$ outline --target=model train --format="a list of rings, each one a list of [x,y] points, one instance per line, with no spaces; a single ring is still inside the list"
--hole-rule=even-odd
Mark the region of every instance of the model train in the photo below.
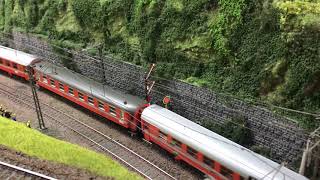
[[[28,74],[26,71],[27,67],[32,67],[35,79],[38,86],[55,93],[116,123],[134,132],[140,132],[147,141],[154,143],[172,154],[177,160],[181,160],[196,168],[202,172],[215,179],[231,179],[236,180],[251,179],[306,180],[307,178],[281,165],[255,153],[201,126],[167,109],[155,104],[151,105],[147,103],[141,98],[127,94],[117,92],[111,88],[98,83],[80,75],[70,71],[64,67],[60,67],[23,52],[0,46],[0,69],[12,76],[13,75],[29,80]]]

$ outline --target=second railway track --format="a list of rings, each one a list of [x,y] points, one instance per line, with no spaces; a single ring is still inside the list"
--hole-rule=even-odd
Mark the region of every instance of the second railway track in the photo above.
[[[139,155],[130,149],[94,128],[59,110],[45,103],[41,103],[44,118],[52,120],[69,129],[73,131],[92,143],[98,148],[101,149],[131,168],[143,176],[148,179],[175,179],[174,177],[143,157]],[[27,94],[23,92],[16,92],[16,90],[0,82],[0,94],[7,95],[7,97],[13,101],[18,102],[23,104],[29,108],[34,108],[34,104],[31,95]]]
[[[8,180],[15,179],[31,179],[36,180],[34,179],[45,180],[57,180],[57,179],[41,174],[33,171],[22,168],[18,166],[14,165],[4,162],[0,161],[0,179],[4,179]]]

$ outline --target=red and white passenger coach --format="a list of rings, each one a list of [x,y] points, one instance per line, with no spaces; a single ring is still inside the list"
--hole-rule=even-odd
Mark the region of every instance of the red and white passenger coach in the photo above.
[[[7,47],[1,46],[0,47],[0,70],[7,72],[10,76],[14,75],[18,76],[27,80],[29,80],[29,76],[27,72],[27,67],[30,66],[34,65],[36,63],[41,61],[38,57],[19,51]]]
[[[117,92],[108,86],[103,85],[73,72],[65,68],[54,65],[45,61],[37,63],[34,69],[36,75],[37,83],[39,86],[49,90],[94,112],[132,131],[137,131],[137,124],[139,124],[138,119],[140,119],[140,114],[145,101],[138,97],[123,93]]]
[[[267,180],[307,180],[307,178],[260,155],[217,134],[181,116],[167,109],[157,105],[151,105],[143,110],[141,117],[142,121],[142,127],[144,131],[144,136],[147,140],[157,144],[164,149],[175,155],[175,159],[182,160],[203,172],[218,180],[226,179],[239,180],[247,179],[252,180],[260,179]]]
[[[0,70],[6,72],[10,75],[15,75],[30,80],[26,69],[31,66],[38,86],[55,93],[91,111],[104,117],[108,120],[112,121],[133,132],[140,132],[146,140],[156,144],[173,154],[177,160],[182,160],[211,177],[218,180],[226,179],[239,180],[254,180],[258,179],[271,180],[308,180],[305,177],[293,171],[221,136],[161,106],[148,104],[141,98],[117,91],[108,86],[103,85],[71,71],[66,68],[57,66],[49,62],[41,61],[35,56],[5,47],[0,46]]]

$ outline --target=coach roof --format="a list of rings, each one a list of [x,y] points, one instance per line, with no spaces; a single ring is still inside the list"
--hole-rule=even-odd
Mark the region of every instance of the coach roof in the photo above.
[[[0,46],[0,58],[16,63],[24,66],[28,66],[40,61],[40,59],[36,56],[16,50],[4,46]]]
[[[307,178],[276,163],[239,145],[195,123],[169,110],[157,105],[152,105],[144,109],[141,116],[143,120],[159,128],[163,132],[170,135],[174,138],[201,152],[206,156],[218,162],[232,170],[239,173],[244,176],[250,176],[258,179],[271,180],[271,179],[278,180],[307,180]]]
[[[138,97],[127,94],[120,92],[118,92],[110,87],[89,79],[79,74],[72,72],[66,68],[57,66],[47,62],[43,61],[41,63],[37,63],[35,68],[36,70],[48,75],[53,78],[74,88],[80,91],[96,98],[110,104],[125,110],[133,114],[144,102],[144,100]]]

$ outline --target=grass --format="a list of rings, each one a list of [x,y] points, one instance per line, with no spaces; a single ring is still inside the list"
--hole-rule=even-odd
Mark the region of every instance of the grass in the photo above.
[[[19,151],[28,155],[37,157],[41,159],[52,161],[87,170],[92,172],[98,175],[108,177],[114,177],[117,179],[141,179],[143,178],[134,173],[130,172],[118,163],[114,161],[110,158],[92,151],[86,149],[76,145],[59,140],[53,138],[42,134],[35,130],[28,128],[23,124],[19,123],[0,117],[0,144],[15,150]]]

